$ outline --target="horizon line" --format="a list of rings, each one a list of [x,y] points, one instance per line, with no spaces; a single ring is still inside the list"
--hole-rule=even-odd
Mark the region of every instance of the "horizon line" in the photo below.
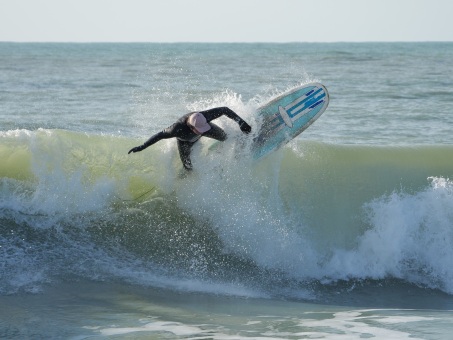
[[[261,44],[298,44],[296,43],[323,44],[348,43],[425,43],[452,43],[453,40],[403,40],[399,41],[387,40],[355,41],[346,41],[348,40],[340,41],[100,41],[51,41],[42,40],[36,41],[26,41],[4,40],[0,40],[0,43],[46,43],[79,44],[106,44],[110,43],[115,44]]]

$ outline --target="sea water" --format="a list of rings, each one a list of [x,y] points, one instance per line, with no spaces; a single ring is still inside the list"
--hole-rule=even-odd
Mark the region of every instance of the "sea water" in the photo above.
[[[97,338],[156,339],[299,339],[310,338],[449,339],[453,330],[453,76],[453,43],[208,44],[64,44],[0,43],[0,337],[10,339]],[[254,112],[261,105],[289,89],[315,80],[325,84],[330,94],[330,107],[310,128],[286,146],[259,161],[251,161],[247,150],[252,136],[243,136],[236,123],[223,116],[215,121],[230,137],[218,147],[210,150],[211,140],[203,139],[192,149],[193,173],[185,174],[179,159],[175,140],[164,140],[139,153],[127,155],[128,150],[168,126],[186,112],[228,105],[257,131],[260,123]]]

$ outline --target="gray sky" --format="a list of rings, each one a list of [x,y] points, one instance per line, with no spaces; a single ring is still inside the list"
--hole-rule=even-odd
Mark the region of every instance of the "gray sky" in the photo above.
[[[230,0],[0,0],[0,41],[34,41],[90,42],[94,41],[113,42],[301,42],[372,41],[453,41],[453,0]]]

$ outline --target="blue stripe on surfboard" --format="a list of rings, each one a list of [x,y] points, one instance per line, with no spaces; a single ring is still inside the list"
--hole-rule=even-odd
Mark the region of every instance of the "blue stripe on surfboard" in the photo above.
[[[311,90],[305,94],[305,96],[309,96],[313,93],[314,89]]]
[[[323,94],[316,98],[312,97],[309,99],[311,100],[307,100],[302,107],[298,106],[299,109],[296,111],[287,114],[291,115],[289,116],[292,118],[296,116],[301,112],[307,109],[307,108],[311,108],[311,105],[316,102],[325,97],[325,96],[324,92]]]
[[[321,100],[317,102],[311,106],[310,105],[310,109],[313,109],[314,108],[323,102],[323,100]]]
[[[305,98],[287,110],[289,112],[290,112],[296,108],[303,104],[307,101],[311,99],[319,93],[319,92],[323,90],[320,88],[315,91],[314,89],[310,91],[306,94],[305,93],[306,98]]]
[[[311,105],[310,103],[312,103],[320,98],[315,98],[317,94],[323,90],[321,88],[316,91],[316,92],[309,96],[293,107],[288,109],[287,111],[289,115],[291,118],[297,115],[297,114],[305,109]],[[326,95],[324,94],[320,97],[322,98]],[[293,111],[297,109],[297,111],[293,112]],[[302,104],[305,104],[301,107],[301,106]]]

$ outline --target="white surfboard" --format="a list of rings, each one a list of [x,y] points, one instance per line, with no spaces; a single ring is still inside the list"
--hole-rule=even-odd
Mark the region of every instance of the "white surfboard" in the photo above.
[[[262,157],[284,145],[308,128],[325,110],[329,103],[329,95],[326,88],[321,83],[310,83],[291,90],[279,96],[263,106],[259,108],[257,114],[262,116],[262,124],[257,135],[253,140],[252,149],[253,158],[258,159]]]

